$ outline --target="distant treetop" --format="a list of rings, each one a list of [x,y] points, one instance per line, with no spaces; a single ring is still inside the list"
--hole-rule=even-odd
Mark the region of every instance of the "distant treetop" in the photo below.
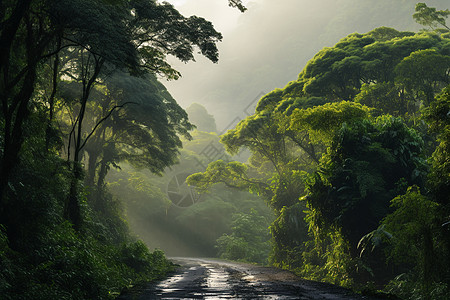
[[[446,19],[450,13],[449,9],[436,11],[436,8],[429,7],[424,3],[417,3],[415,9],[416,12],[413,15],[414,20],[418,23],[422,25],[430,27],[431,29],[435,29],[441,26],[445,27],[446,29],[450,30],[450,29],[446,24]]]

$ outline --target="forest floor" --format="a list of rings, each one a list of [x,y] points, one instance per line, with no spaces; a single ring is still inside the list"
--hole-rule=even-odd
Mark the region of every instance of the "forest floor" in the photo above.
[[[347,289],[329,284],[305,280],[298,277],[290,272],[270,267],[265,267],[249,264],[211,259],[191,258],[171,258],[173,262],[179,266],[176,272],[163,281],[150,284],[130,291],[121,295],[116,299],[127,300],[164,299],[327,299],[331,300],[340,299],[365,299],[369,300],[384,299],[359,295]]]

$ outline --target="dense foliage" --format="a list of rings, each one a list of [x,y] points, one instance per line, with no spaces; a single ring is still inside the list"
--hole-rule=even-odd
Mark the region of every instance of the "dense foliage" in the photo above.
[[[184,111],[157,80],[156,75],[176,80],[180,75],[165,59],[169,54],[184,62],[193,60],[196,50],[215,63],[218,59],[217,43],[222,37],[209,21],[196,16],[184,17],[170,4],[153,0],[120,1],[52,1],[18,0],[0,2],[0,218],[0,291],[2,299],[114,299],[124,287],[160,278],[173,268],[160,250],[150,252],[145,244],[132,236],[124,219],[121,202],[107,191],[105,178],[109,170],[124,161],[157,174],[176,162],[182,138],[190,138],[188,131],[193,128]],[[240,1],[229,1],[230,5],[245,10]]]
[[[217,183],[223,183],[230,187],[253,192],[265,198],[277,217],[270,226],[273,245],[270,260],[273,265],[292,270],[307,278],[353,287],[367,293],[382,292],[412,299],[444,299],[449,291],[448,263],[450,258],[449,243],[449,159],[448,138],[450,66],[450,34],[445,22],[449,10],[439,11],[419,2],[413,19],[431,29],[416,33],[399,31],[382,26],[364,34],[354,33],[340,40],[335,46],[322,49],[308,63],[295,81],[260,98],[256,112],[223,135],[221,140],[230,154],[238,153],[243,147],[251,151],[251,156],[247,163],[217,161],[210,164],[206,171],[189,176],[188,182],[201,190],[207,190]]]
[[[247,117],[219,139],[213,117],[202,107],[194,104],[188,111],[200,130],[195,131],[186,113],[157,79],[157,75],[176,80],[181,74],[165,60],[168,54],[184,62],[192,61],[196,50],[214,63],[219,59],[216,44],[223,38],[209,22],[197,16],[184,17],[172,5],[154,0],[16,0],[0,1],[0,257],[0,295],[6,299],[113,299],[126,287],[165,276],[173,267],[160,250],[149,251],[145,243],[130,235],[127,222],[151,247],[163,245],[161,237],[172,237],[171,246],[192,255],[198,254],[273,265],[291,270],[304,277],[352,287],[367,293],[390,293],[407,299],[445,299],[450,292],[450,122],[450,32],[445,20],[450,13],[418,3],[413,18],[428,29],[416,33],[381,27],[364,34],[352,33],[333,46],[322,49],[309,61],[296,80],[261,97],[254,114]],[[251,154],[247,162],[230,160],[244,149]],[[199,196],[181,184],[186,180],[207,194]],[[246,11],[241,0],[228,0],[230,6]],[[148,235],[142,228],[157,228]]]

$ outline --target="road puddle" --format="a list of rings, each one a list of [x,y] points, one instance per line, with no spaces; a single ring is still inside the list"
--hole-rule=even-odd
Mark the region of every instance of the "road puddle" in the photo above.
[[[229,286],[228,281],[229,277],[229,273],[227,272],[222,268],[212,268],[211,266],[205,265],[205,267],[207,270],[207,288],[213,290],[229,290]]]
[[[203,299],[229,299],[234,298],[232,290],[234,289],[230,285],[230,274],[224,268],[220,267],[214,267],[209,264],[202,264],[203,268],[204,266],[207,271],[206,276],[206,285],[204,289]]]

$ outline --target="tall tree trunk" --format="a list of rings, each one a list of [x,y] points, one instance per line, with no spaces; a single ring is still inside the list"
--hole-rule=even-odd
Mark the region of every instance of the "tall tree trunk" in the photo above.
[[[82,224],[81,207],[78,187],[79,183],[82,179],[83,171],[80,164],[82,156],[83,147],[84,147],[88,139],[82,140],[83,130],[83,122],[85,115],[87,103],[90,93],[99,74],[104,60],[94,57],[95,62],[94,71],[87,82],[83,79],[83,92],[81,100],[80,99],[81,105],[77,120],[75,134],[74,157],[72,167],[73,176],[72,177],[71,187],[69,193],[66,208],[64,214],[65,218],[74,224],[74,229],[78,231],[81,229]],[[88,74],[89,66],[86,66],[86,74]]]
[[[9,18],[2,25],[0,37],[0,95],[2,106],[2,111],[5,122],[3,135],[4,139],[4,144],[3,155],[0,164],[0,215],[2,215],[3,203],[6,196],[6,191],[11,173],[17,161],[17,153],[21,145],[20,141],[22,136],[17,137],[12,142],[11,130],[14,111],[10,110],[9,104],[10,100],[9,90],[10,78],[9,68],[10,64],[10,56],[12,45],[19,27],[31,4],[31,0],[18,1]],[[35,70],[29,70],[27,78],[32,81],[24,82],[20,95],[26,97],[30,88],[31,90],[30,95],[32,94],[34,86]],[[16,120],[17,125],[21,126],[22,120]],[[27,102],[29,98],[21,98]]]
[[[104,196],[103,192],[104,190],[105,180],[108,170],[108,162],[104,159],[103,158],[100,164],[100,168],[98,174],[95,203],[94,207],[96,211],[105,212],[106,210]]]
[[[29,114],[28,106],[34,91],[36,78],[37,60],[30,60],[28,67],[28,71],[24,79],[20,92],[14,97],[13,101],[19,104],[16,112],[9,107],[7,98],[3,106],[3,111],[7,113],[5,116],[4,143],[3,155],[1,159],[0,174],[0,207],[1,207],[5,198],[11,174],[18,162],[19,155],[23,142],[23,123],[28,118]]]
[[[9,199],[8,194],[11,175],[19,162],[19,153],[22,147],[23,141],[23,124],[29,115],[28,105],[33,93],[36,76],[37,61],[29,66],[28,73],[24,79],[21,91],[16,95],[15,100],[19,100],[20,102],[15,115],[14,122],[12,122],[13,117],[4,118],[11,123],[5,124],[3,156],[1,157],[0,168],[0,223],[6,225],[8,239],[12,248],[15,248],[17,240],[19,239],[20,225],[17,221],[11,218],[12,215],[8,208],[10,206],[5,199]]]
[[[54,59],[53,66],[52,86],[52,90],[51,94],[49,98],[49,114],[47,126],[46,131],[46,140],[45,138],[46,151],[49,151],[50,143],[50,141],[52,137],[52,124],[54,116],[54,105],[58,84],[59,63],[59,59],[60,59],[58,54],[56,54]],[[58,39],[57,49],[60,49],[61,45],[61,38]]]
[[[97,165],[98,158],[100,153],[98,151],[94,150],[91,149],[90,151],[86,150],[86,151],[88,155],[88,166],[86,179],[85,181],[87,186],[92,189],[95,187],[95,179],[96,175]]]
[[[16,5],[11,14],[10,18],[3,23],[0,38],[0,69],[2,70],[9,65],[9,59],[12,45],[15,38],[20,25],[30,6],[32,0],[18,0]]]
[[[78,196],[79,191],[78,186],[81,180],[83,170],[80,163],[74,161],[72,164],[72,168],[73,170],[68,199],[64,212],[64,217],[68,220],[73,224],[75,230],[80,231],[82,223],[81,212],[81,207],[79,201],[79,194]]]

